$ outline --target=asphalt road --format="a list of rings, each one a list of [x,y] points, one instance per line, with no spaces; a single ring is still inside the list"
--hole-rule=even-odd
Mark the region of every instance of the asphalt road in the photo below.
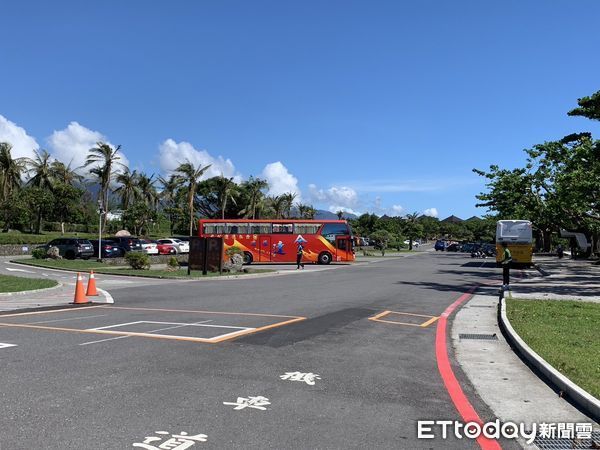
[[[406,257],[283,276],[214,281],[184,282],[135,281],[130,284],[110,284],[114,305],[30,314],[0,316],[0,342],[17,346],[0,348],[1,449],[101,449],[150,448],[178,448],[175,439],[160,447],[172,434],[187,433],[200,441],[193,448],[404,448],[479,448],[473,441],[452,439],[417,440],[417,420],[460,420],[438,372],[435,351],[436,317],[474,284],[499,276],[496,269],[464,255],[423,253]],[[474,392],[454,360],[450,348],[450,361],[465,393],[483,420],[495,418]],[[381,321],[368,320],[379,315]],[[396,312],[381,316],[387,310]]]

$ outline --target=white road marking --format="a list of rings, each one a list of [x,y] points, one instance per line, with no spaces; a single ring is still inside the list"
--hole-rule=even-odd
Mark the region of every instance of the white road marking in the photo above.
[[[193,324],[188,324],[170,327],[153,330],[147,332],[145,333],[150,333],[168,330],[190,325],[198,325],[206,323],[211,321],[213,320],[205,320],[207,321],[197,322]],[[112,338],[111,338],[93,341],[91,341],[79,344],[80,345],[87,345],[91,344],[104,342],[114,340],[128,338],[134,336],[120,336]],[[132,322],[135,323],[141,323],[139,322]]]
[[[28,270],[12,268],[6,267],[5,269],[9,271],[14,271],[30,273],[36,273]]]
[[[106,303],[113,304],[114,304],[114,300],[112,296],[106,291],[102,289],[99,288],[96,290],[103,294],[106,300]]]
[[[136,321],[127,323],[111,325],[103,327],[92,328],[87,330],[88,331],[102,330],[130,325],[147,323],[152,324],[175,325],[175,329],[176,328],[187,326],[212,327],[219,328],[224,328],[242,330],[249,330],[255,328],[247,327],[228,326],[218,325],[206,325],[207,321],[191,323],[166,322],[154,321]]]
[[[0,343],[0,349],[12,347],[16,347],[18,345],[14,344],[4,343]]]
[[[102,314],[104,315],[81,316],[77,317],[73,317],[61,319],[47,320],[45,321],[33,322],[29,324],[37,324],[50,323],[64,321],[93,318],[98,317],[106,316],[106,314]]]

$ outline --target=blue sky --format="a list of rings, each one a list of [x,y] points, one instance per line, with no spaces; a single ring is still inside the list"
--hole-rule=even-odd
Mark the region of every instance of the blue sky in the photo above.
[[[483,181],[470,171],[473,167],[486,168],[493,162],[509,168],[523,164],[523,148],[577,131],[600,132],[599,124],[566,115],[580,97],[600,90],[600,38],[596,25],[600,9],[599,1],[376,1],[148,1],[56,2],[22,0],[2,4],[3,38],[0,42],[0,140],[11,140],[19,156],[38,146],[65,160],[82,161],[89,144],[100,138],[122,146],[124,157],[132,167],[151,172],[167,172],[184,159],[213,164],[213,173],[243,178],[253,175],[270,179],[274,194],[295,189],[303,200],[325,209],[398,214],[436,209],[441,219],[453,213],[464,218],[485,212],[474,207],[476,194],[483,189]]]

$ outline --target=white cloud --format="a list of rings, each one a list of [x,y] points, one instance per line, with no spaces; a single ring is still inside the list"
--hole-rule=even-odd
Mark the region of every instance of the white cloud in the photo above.
[[[333,213],[337,213],[338,211],[342,211],[345,213],[353,214],[358,216],[360,213],[350,208],[344,206],[336,205],[330,205],[328,209],[329,211]]]
[[[221,156],[214,157],[204,150],[196,150],[191,143],[183,141],[178,143],[170,138],[164,141],[159,147],[159,161],[160,167],[163,171],[168,173],[172,172],[182,163],[189,161],[197,167],[210,165],[210,167],[204,174],[204,179],[216,176],[223,176],[229,178],[233,177],[236,182],[241,182],[241,176],[237,173],[234,165],[230,159],[226,159]]]
[[[432,217],[437,218],[438,216],[438,210],[435,208],[428,208],[423,211],[423,215]]]
[[[73,120],[65,129],[54,131],[48,139],[48,143],[52,151],[52,155],[59,160],[66,164],[70,164],[72,168],[79,168],[84,165],[90,149],[96,146],[97,142],[102,141],[114,147],[101,132],[91,130],[81,125]],[[120,159],[118,162],[128,166],[129,162],[121,150],[119,153]],[[81,168],[80,171],[87,172],[86,169]],[[118,170],[118,166],[115,170]]]
[[[38,150],[39,146],[35,139],[27,134],[24,128],[17,125],[4,117],[5,116],[0,115],[0,142],[9,142],[12,146],[11,154],[13,158],[28,157],[30,158],[34,156],[34,150]]]
[[[301,192],[298,186],[298,179],[293,175],[289,171],[280,161],[270,163],[265,166],[262,172],[262,176],[269,184],[269,188],[268,195],[280,195],[286,193],[294,193],[297,195],[296,200],[297,202],[301,201]]]
[[[391,209],[396,215],[400,215],[404,210],[404,209],[405,208],[400,205],[392,205]]]
[[[318,189],[315,184],[309,184],[309,192],[312,200],[316,202],[327,203],[330,205],[329,210],[333,208],[339,208],[335,211],[342,209],[344,210],[348,209],[348,212],[358,204],[358,193],[353,189],[346,186],[333,186],[328,189]]]

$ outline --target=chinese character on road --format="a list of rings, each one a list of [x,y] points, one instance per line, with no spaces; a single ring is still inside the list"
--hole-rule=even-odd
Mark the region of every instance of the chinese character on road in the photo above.
[[[207,442],[207,435],[203,434],[198,434],[190,437],[186,432],[171,435],[165,431],[158,431],[154,433],[163,437],[155,436],[146,437],[142,443],[134,443],[132,447],[140,447],[149,450],[185,450],[192,446],[197,442]],[[165,437],[170,435],[170,438]],[[149,444],[154,443],[154,446]]]
[[[292,372],[288,372],[285,374],[280,376],[281,380],[299,381],[303,381],[307,383],[305,384],[311,385],[315,385],[315,380],[320,380],[320,375],[312,373]]]
[[[247,408],[247,407],[262,410],[266,410],[265,406],[271,404],[268,398],[261,396],[251,396],[247,398],[238,397],[236,402],[223,402],[223,404],[235,406],[234,410],[239,410]]]

